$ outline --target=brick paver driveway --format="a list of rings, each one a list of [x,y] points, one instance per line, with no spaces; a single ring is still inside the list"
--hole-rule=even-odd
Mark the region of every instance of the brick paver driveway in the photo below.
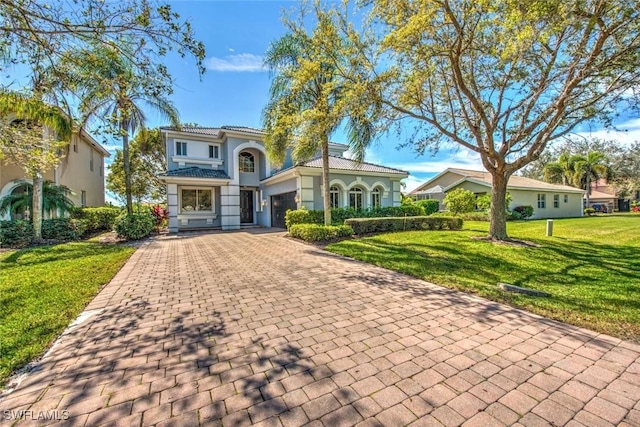
[[[284,238],[283,234],[264,231],[184,235],[159,239],[144,244],[112,281],[87,308],[86,320],[66,334],[42,361],[42,367],[0,403],[0,415],[6,424],[20,410],[27,410],[26,419],[48,414],[70,417],[65,424],[95,426],[103,424],[196,426],[200,425],[356,425],[512,425],[640,425],[640,346],[546,319],[365,264],[348,260]]]

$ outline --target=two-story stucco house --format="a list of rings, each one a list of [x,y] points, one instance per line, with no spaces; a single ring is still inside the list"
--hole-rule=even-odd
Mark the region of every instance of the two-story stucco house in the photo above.
[[[74,132],[70,143],[67,147],[65,156],[61,160],[57,167],[44,172],[43,179],[68,187],[72,192],[70,198],[77,207],[96,207],[103,206],[105,202],[105,158],[111,154],[86,132]],[[25,191],[24,181],[31,182],[30,178],[26,176],[23,168],[19,165],[12,163],[8,158],[0,163],[0,199],[8,195]],[[11,219],[12,213],[7,212],[0,215],[0,220]]]
[[[284,227],[285,210],[303,207],[310,209],[323,209],[322,174],[322,161],[318,158],[295,164],[289,158],[280,170],[273,169],[263,144],[263,134],[261,130],[245,127],[222,126],[217,128],[184,127],[180,129],[163,127],[162,132],[167,154],[167,171],[159,176],[167,185],[169,220],[169,230],[173,232],[203,228],[238,229],[242,226],[258,225],[266,227]],[[331,203],[333,207],[368,208],[374,206],[395,206],[401,203],[401,179],[408,177],[408,172],[368,163],[358,163],[343,156],[348,147],[342,144],[330,143],[330,180]]]

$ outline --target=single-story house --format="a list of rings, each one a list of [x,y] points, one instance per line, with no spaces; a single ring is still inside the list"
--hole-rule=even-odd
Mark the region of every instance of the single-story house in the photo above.
[[[568,186],[549,183],[519,176],[511,176],[507,187],[512,199],[510,209],[523,205],[531,205],[534,209],[533,218],[547,218],[578,217],[583,215],[583,201],[584,190]],[[492,178],[489,172],[454,168],[448,168],[408,194],[418,199],[436,199],[442,201],[448,192],[457,188],[467,189],[479,196],[491,193]],[[433,193],[439,187],[443,189],[441,193]],[[444,209],[443,204],[440,209]]]
[[[614,210],[618,210],[618,197],[614,194],[610,194],[605,192],[592,189],[589,198],[589,207],[591,207],[595,204],[605,205],[607,209],[607,212],[613,212]],[[586,206],[586,194],[584,197],[585,208]]]
[[[238,229],[244,226],[284,227],[284,217],[287,210],[303,207],[311,209],[323,209],[322,162],[319,156],[306,162],[294,163],[289,155],[282,168],[276,169],[272,166],[263,143],[264,131],[247,127],[223,126],[218,128],[202,127],[162,128],[162,135],[166,148],[167,170],[158,177],[167,184],[169,230],[173,232],[205,228]],[[349,146],[330,142],[330,194],[332,207],[368,208],[376,206],[396,206],[401,204],[401,180],[408,176],[407,172],[370,163],[358,163],[343,156]]]

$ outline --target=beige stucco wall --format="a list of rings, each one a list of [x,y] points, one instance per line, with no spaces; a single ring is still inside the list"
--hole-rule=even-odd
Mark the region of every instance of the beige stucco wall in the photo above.
[[[69,147],[67,156],[62,159],[56,170],[49,170],[44,173],[44,179],[69,187],[74,194],[70,197],[76,206],[80,206],[82,190],[86,191],[86,206],[103,206],[105,201],[104,166],[104,159],[101,153],[97,150],[83,137],[74,136],[78,149],[75,153],[72,143]],[[0,191],[3,195],[12,186],[11,181],[28,178],[20,165],[11,164],[5,160],[0,165]],[[90,170],[90,160],[92,150],[94,160],[93,171]]]
[[[72,142],[69,148],[67,156],[61,162],[57,172],[59,184],[69,187],[74,193],[71,198],[76,206],[81,206],[81,196],[83,189],[86,193],[86,206],[92,207],[103,206],[105,202],[105,197],[104,158],[85,138],[74,136],[78,149],[75,153]],[[93,171],[91,170],[90,165],[91,153],[93,153]]]
[[[559,192],[535,190],[508,189],[513,201],[509,207],[511,209],[517,206],[526,205],[531,205],[534,209],[534,214],[532,218],[551,218],[578,217],[582,216],[582,195],[579,193]],[[464,188],[477,194],[485,192],[490,195],[491,188],[470,182],[464,182],[454,188]],[[544,194],[546,199],[545,208],[538,208],[538,194]],[[559,207],[554,207],[554,195],[559,195]],[[566,203],[564,201],[564,195],[568,195],[568,199]]]
[[[428,187],[431,188],[439,184],[442,188],[446,188],[464,177],[460,175],[450,172],[446,172],[441,176],[436,179],[430,183]],[[429,188],[425,188],[425,190]]]

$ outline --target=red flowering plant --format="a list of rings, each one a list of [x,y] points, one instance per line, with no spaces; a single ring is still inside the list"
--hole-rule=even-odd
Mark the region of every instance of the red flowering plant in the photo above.
[[[639,203],[634,201],[634,202],[631,203],[631,212],[638,213],[640,213],[640,205]]]
[[[154,225],[157,232],[165,225],[168,218],[168,210],[160,205],[155,205],[151,207],[151,214],[154,220]]]

